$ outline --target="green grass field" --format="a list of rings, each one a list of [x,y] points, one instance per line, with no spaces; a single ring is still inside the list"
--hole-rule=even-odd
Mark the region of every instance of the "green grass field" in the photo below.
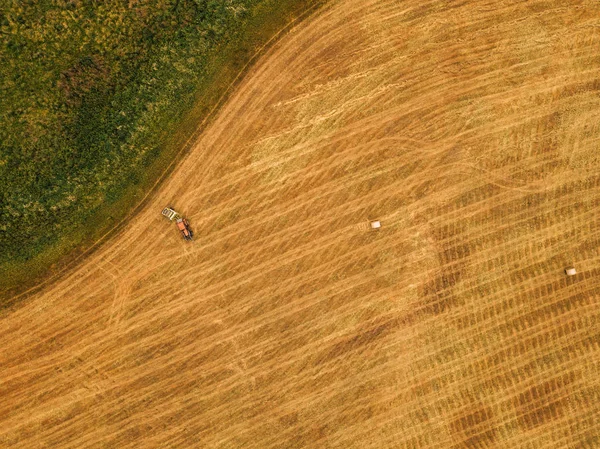
[[[132,210],[178,154],[181,147],[223,95],[243,68],[263,45],[288,23],[320,2],[316,0],[171,0],[124,1],[33,0],[11,1],[1,10],[0,23],[0,166],[0,291],[11,292],[31,285],[34,280],[57,269],[117,224],[122,216]]]

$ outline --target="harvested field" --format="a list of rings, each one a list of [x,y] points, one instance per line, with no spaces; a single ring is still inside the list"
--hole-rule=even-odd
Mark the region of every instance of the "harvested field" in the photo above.
[[[0,318],[0,446],[8,448],[376,448],[600,448],[600,219],[600,4],[596,1],[430,1],[338,0],[284,37],[250,73],[167,183],[126,228],[57,282],[24,300]],[[159,212],[167,203],[186,214],[197,236],[193,243],[184,242]],[[562,269],[573,264],[579,273],[567,278]],[[380,230],[370,230],[368,219],[382,220]]]

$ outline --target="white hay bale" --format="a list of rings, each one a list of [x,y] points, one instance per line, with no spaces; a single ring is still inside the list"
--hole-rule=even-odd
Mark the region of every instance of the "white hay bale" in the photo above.
[[[569,276],[572,276],[576,274],[577,273],[575,268],[573,267],[569,267],[565,269],[565,274]]]
[[[381,225],[380,221],[372,221],[371,224],[371,228],[374,229],[378,229],[382,226]]]

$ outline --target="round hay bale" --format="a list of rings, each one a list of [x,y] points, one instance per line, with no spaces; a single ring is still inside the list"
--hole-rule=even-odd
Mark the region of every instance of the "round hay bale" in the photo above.
[[[577,273],[575,268],[573,267],[569,267],[565,269],[565,274],[569,276],[572,276],[576,274]]]

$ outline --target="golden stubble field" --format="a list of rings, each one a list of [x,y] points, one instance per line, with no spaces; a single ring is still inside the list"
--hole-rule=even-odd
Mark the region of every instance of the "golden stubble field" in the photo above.
[[[20,302],[0,317],[0,448],[376,448],[600,448],[600,218],[600,4],[596,1],[494,1],[338,0],[292,31],[261,59],[162,189],[125,229],[58,281]],[[159,213],[167,203],[188,215],[198,238],[188,245]],[[573,263],[580,273],[567,279],[561,270]],[[370,231],[368,219],[381,219],[382,229]]]

